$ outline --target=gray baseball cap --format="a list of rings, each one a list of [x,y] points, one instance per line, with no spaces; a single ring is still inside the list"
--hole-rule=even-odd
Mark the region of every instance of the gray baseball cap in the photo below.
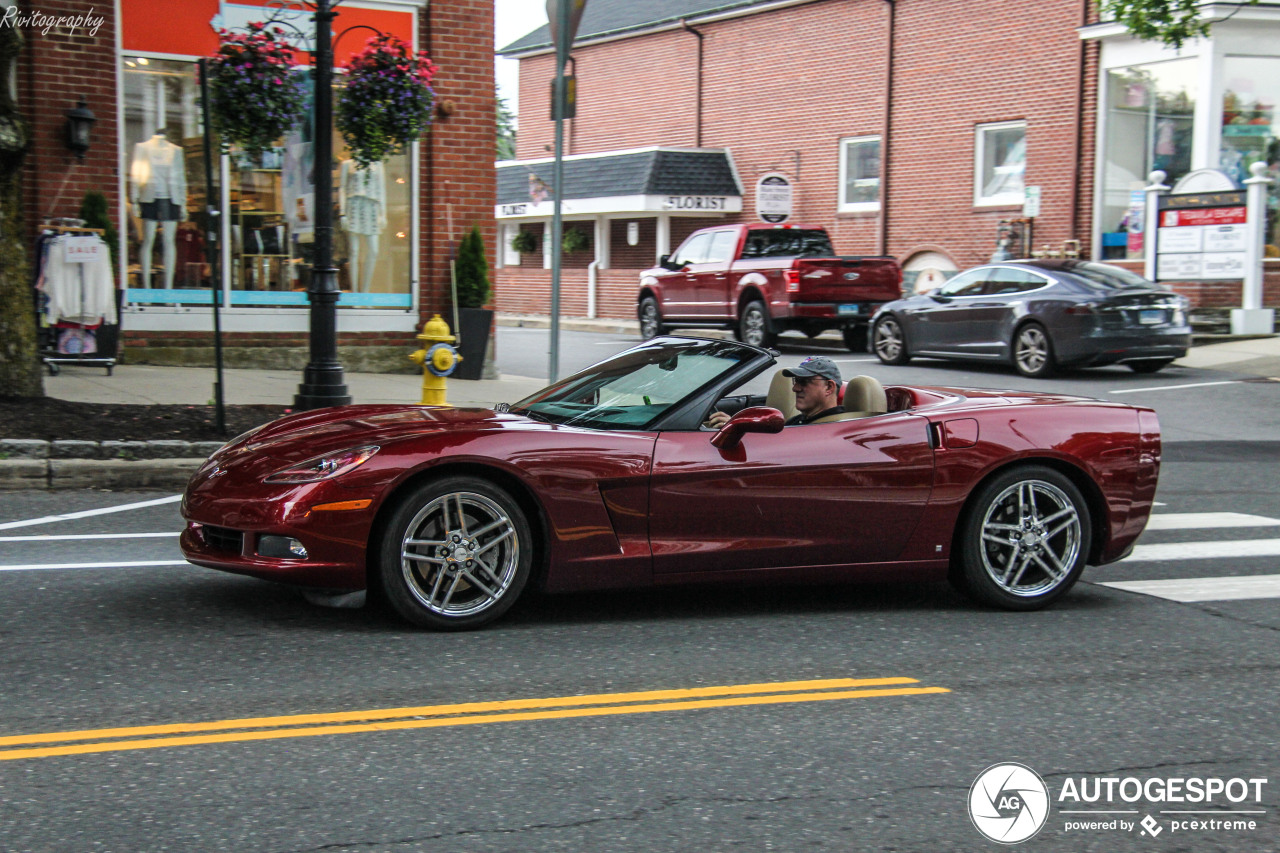
[[[798,367],[782,370],[783,375],[792,378],[798,377],[803,378],[817,376],[834,381],[838,386],[842,381],[840,370],[830,358],[815,356],[806,358]]]

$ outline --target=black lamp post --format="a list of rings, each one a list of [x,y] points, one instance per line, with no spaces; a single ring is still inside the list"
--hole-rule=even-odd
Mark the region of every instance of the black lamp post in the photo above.
[[[66,129],[67,134],[66,145],[75,153],[78,158],[83,159],[90,146],[90,139],[91,129],[96,119],[93,113],[88,109],[84,96],[81,96],[76,107],[66,111],[67,124]]]
[[[337,355],[336,334],[336,305],[340,295],[337,283],[337,272],[332,263],[333,229],[332,202],[332,93],[333,47],[331,41],[331,24],[337,14],[328,0],[315,0],[316,37],[314,54],[315,74],[315,161],[316,165],[314,262],[308,296],[310,304],[309,359],[295,398],[295,408],[306,410],[330,406],[348,405],[352,402]]]

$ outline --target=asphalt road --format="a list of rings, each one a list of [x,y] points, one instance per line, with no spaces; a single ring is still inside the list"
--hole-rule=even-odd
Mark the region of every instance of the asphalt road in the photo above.
[[[1154,523],[1131,560],[1089,572],[1063,603],[1043,613],[1013,614],[977,609],[942,585],[658,591],[551,597],[527,601],[490,630],[456,636],[415,631],[379,611],[318,608],[284,588],[184,565],[176,549],[177,505],[166,493],[0,493],[0,851],[470,851],[991,850],[966,808],[974,778],[994,763],[1020,762],[1043,776],[1053,801],[1047,824],[1026,848],[1049,851],[1280,850],[1279,596],[1188,603],[1102,584],[1199,578],[1266,585],[1280,554],[1279,385],[1228,374],[1176,369],[1145,378],[1120,368],[1074,374],[1033,385],[1155,406],[1165,429],[1165,460]],[[1105,779],[1263,779],[1260,801],[1071,803],[1057,798],[1069,785]],[[845,373],[869,372],[886,382],[1032,388],[1013,373],[937,365],[887,368],[848,353],[838,355]],[[634,339],[584,335],[562,352],[562,373],[605,356]],[[1253,820],[1255,829],[1176,829],[1174,820]],[[1068,829],[1068,822],[1114,820],[1133,827]],[[503,329],[499,361],[514,348]],[[803,358],[804,347],[788,347],[783,359]],[[533,699],[516,708],[482,704]],[[1160,833],[1142,835],[1147,815]]]

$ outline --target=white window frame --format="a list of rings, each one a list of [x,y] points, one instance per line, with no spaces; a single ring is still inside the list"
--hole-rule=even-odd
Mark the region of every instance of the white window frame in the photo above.
[[[1025,192],[1020,190],[1017,194],[1009,192],[990,196],[983,195],[984,177],[986,170],[984,141],[987,133],[1021,129],[1025,147],[1027,132],[1027,122],[1023,120],[981,124],[975,127],[973,203],[975,207],[999,207],[1022,205],[1025,200]],[[1027,162],[1024,149],[1023,171],[1025,188],[1025,171]]]
[[[838,199],[837,211],[843,213],[878,212],[881,208],[879,193],[883,177],[883,167],[875,179],[877,186],[877,199],[873,202],[846,202],[845,197],[847,178],[848,151],[851,146],[872,143],[880,146],[879,159],[883,165],[883,138],[879,135],[840,138],[838,148],[838,183],[837,187]]]

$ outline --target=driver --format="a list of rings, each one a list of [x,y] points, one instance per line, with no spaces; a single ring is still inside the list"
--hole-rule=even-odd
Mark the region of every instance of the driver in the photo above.
[[[830,358],[813,356],[803,360],[798,367],[782,370],[783,375],[792,379],[792,388],[798,414],[786,422],[787,426],[807,424],[826,416],[842,413],[838,398],[842,380],[839,368]],[[704,424],[709,427],[719,429],[731,419],[729,414],[715,410]]]

